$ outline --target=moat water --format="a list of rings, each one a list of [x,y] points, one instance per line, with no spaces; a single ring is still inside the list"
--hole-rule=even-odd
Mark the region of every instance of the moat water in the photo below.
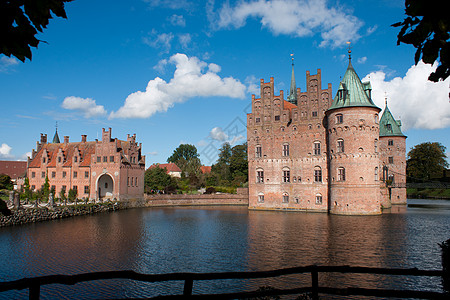
[[[379,216],[339,216],[316,213],[249,211],[244,207],[207,207],[135,209],[5,228],[0,228],[0,282],[44,275],[63,274],[74,274],[97,271],[128,270],[144,273],[253,271],[315,264],[322,265],[341,265],[402,268],[441,269],[440,243],[450,238],[450,201],[438,200],[408,200],[408,206],[394,206],[391,211]],[[150,297],[171,293],[182,293],[183,282],[151,284],[125,280],[109,280],[79,284],[72,286],[49,285],[41,288],[41,299],[83,299],[139,297]],[[338,287],[349,286],[381,288],[403,288],[442,291],[440,278],[420,278],[390,277],[375,275],[353,275],[323,274],[319,276],[319,285]],[[230,280],[194,283],[194,292],[228,292],[240,290],[253,290],[261,286],[290,287],[299,282],[310,283],[309,276],[290,276],[266,280]],[[0,293],[0,299],[20,299],[28,297],[28,290]]]

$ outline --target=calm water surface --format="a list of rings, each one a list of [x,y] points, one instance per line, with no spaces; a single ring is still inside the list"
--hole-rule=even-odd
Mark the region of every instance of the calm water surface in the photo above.
[[[73,274],[96,271],[129,270],[145,273],[247,271],[264,270],[313,264],[324,265],[339,265],[433,269],[441,269],[439,243],[450,238],[450,201],[408,199],[408,206],[395,206],[391,211],[380,216],[338,216],[316,213],[248,211],[246,207],[209,207],[136,209],[0,229],[0,249],[2,256],[0,263],[0,281],[5,281],[52,274]],[[110,280],[79,284],[72,286],[48,286],[40,288],[43,299],[81,299],[139,297],[149,297],[170,293],[182,293],[182,282],[148,284],[130,281]],[[347,276],[324,274],[319,277],[320,285],[398,288],[414,288],[441,291],[441,283],[439,279],[396,278],[371,275],[359,275]],[[299,282],[309,283],[309,276],[289,276],[265,281],[249,280],[194,283],[194,292],[205,292],[251,290],[264,285],[287,287]],[[0,293],[0,299],[19,299],[28,297],[28,290]]]

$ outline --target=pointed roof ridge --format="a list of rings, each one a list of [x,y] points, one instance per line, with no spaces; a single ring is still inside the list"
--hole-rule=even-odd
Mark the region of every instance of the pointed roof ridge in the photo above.
[[[335,97],[329,109],[330,110],[345,107],[372,107],[376,108],[381,109],[375,105],[371,98],[371,87],[370,82],[362,83],[353,66],[352,67],[350,51],[349,49],[349,61],[347,69],[339,85],[339,88]]]
[[[385,108],[383,113],[380,119],[379,125],[380,131],[380,137],[391,136],[406,136],[402,133],[401,128],[401,121],[399,120],[395,120],[395,119],[389,109],[387,104],[387,100],[386,98],[385,104]]]
[[[297,91],[295,79],[294,68],[294,59],[293,54],[291,54],[292,60],[292,65],[291,80],[289,94],[287,98],[287,101],[296,105],[297,105]]]

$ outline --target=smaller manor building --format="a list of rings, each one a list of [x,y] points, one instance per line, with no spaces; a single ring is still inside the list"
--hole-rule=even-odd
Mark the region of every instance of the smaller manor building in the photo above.
[[[137,144],[135,135],[128,135],[126,141],[111,137],[111,127],[107,130],[102,129],[102,139],[88,142],[86,135],[82,135],[80,142],[69,142],[69,137],[65,135],[62,143],[56,131],[52,144],[47,141],[47,134],[42,134],[27,163],[27,175],[31,189],[36,190],[41,189],[47,177],[50,185],[50,189],[55,191],[55,197],[59,197],[62,192],[67,196],[69,189],[77,190],[77,198],[86,198],[91,200],[108,199],[122,200],[142,197],[144,192],[145,156],[141,155],[142,144]]]

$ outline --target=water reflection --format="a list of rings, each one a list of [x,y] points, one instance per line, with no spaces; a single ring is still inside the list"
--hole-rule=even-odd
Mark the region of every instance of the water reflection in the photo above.
[[[409,201],[412,207],[394,206],[383,215],[366,217],[350,216],[336,216],[319,213],[249,211],[244,207],[165,208],[137,209],[0,229],[0,250],[3,255],[0,277],[1,281],[52,274],[72,274],[96,271],[123,270],[129,269],[144,273],[247,271],[272,269],[315,264],[322,265],[347,265],[356,266],[440,269],[440,249],[437,244],[449,238],[450,218],[450,209],[436,209],[437,204],[450,208],[450,202],[426,202]],[[123,297],[150,297],[169,292],[182,293],[182,283],[145,284],[138,282],[113,280],[78,285],[71,287],[50,286],[42,289],[43,298],[85,299]],[[332,286],[363,286],[393,288],[399,287],[439,289],[441,283],[428,279],[385,278],[381,276],[369,275],[342,276],[338,274],[323,274],[319,279],[321,284]],[[266,284],[282,287],[301,282],[309,284],[309,276],[293,276],[265,281],[229,281],[196,283],[193,291],[233,291],[241,288],[250,289]],[[0,293],[0,299],[27,298],[27,291]]]

